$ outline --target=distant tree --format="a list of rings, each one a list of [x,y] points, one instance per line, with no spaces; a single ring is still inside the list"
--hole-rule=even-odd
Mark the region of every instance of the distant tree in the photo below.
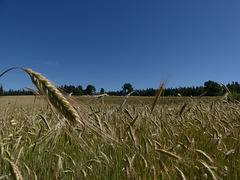
[[[66,86],[68,85],[64,85],[63,88],[67,93],[73,93],[73,92],[75,88],[75,86],[71,85]]]
[[[196,95],[199,96],[201,95],[206,91],[204,87],[202,86],[198,87],[196,87]]]
[[[92,85],[88,85],[84,91],[84,95],[85,94],[91,95],[96,92],[96,88]]]
[[[154,96],[156,94],[156,90],[152,88],[147,88],[145,91],[145,95],[148,96]]]
[[[80,84],[77,88],[82,91],[83,91],[83,89],[81,85]]]
[[[74,87],[72,91],[73,95],[83,95],[83,91],[82,86],[79,85],[78,87]]]
[[[83,95],[83,89],[81,85],[80,85],[76,88],[77,94],[78,95]]]
[[[69,86],[65,85],[60,87],[62,88],[62,89],[68,93],[72,93],[74,95],[83,95],[83,91],[82,86],[78,85],[80,86],[76,87],[73,85],[67,85]]]
[[[100,90],[101,95],[102,94],[106,93],[105,92],[105,91],[102,87]]]
[[[128,93],[132,91],[133,91],[133,86],[129,83],[125,83],[122,88],[124,93]]]
[[[216,82],[210,80],[204,83],[204,87],[207,92],[206,95],[209,96],[219,96],[221,92],[221,86]]]
[[[1,83],[0,90],[0,95],[1,97],[4,93],[2,84]]]
[[[240,84],[237,82],[232,82],[232,84],[227,84],[228,89],[232,92],[235,92],[240,93]]]

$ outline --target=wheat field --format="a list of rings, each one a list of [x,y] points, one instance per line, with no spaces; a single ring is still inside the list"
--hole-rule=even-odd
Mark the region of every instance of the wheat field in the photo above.
[[[68,123],[64,116],[53,110],[51,106],[43,100],[32,96],[7,97],[1,96],[0,101],[0,132],[0,166],[0,179],[236,179],[240,178],[239,149],[240,103],[225,103],[219,98],[204,98],[172,97],[160,99],[151,114],[152,104],[155,98],[147,97],[130,97],[124,105],[122,111],[119,109],[124,97],[106,97],[102,99],[97,99],[93,97],[74,97],[73,106],[78,110],[82,120],[88,122],[85,126],[91,126],[91,128],[85,127],[75,127]]]
[[[0,165],[0,179],[126,179],[239,179],[240,175],[239,150],[240,105],[238,101],[226,102],[222,98],[190,97],[169,97],[161,98],[164,88],[164,83],[161,84],[155,98],[147,97],[130,97],[132,91],[125,97],[111,97],[107,95],[80,97],[71,97],[55,86],[46,78],[39,73],[20,67],[14,67],[4,72],[0,76],[11,70],[18,68],[28,73],[33,83],[39,91],[35,96],[22,96],[8,97],[0,96]]]

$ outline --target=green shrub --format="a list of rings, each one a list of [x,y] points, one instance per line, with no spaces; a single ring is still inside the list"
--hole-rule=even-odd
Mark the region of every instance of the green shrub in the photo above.
[[[228,100],[231,101],[240,101],[240,93],[234,92],[229,95],[228,96]]]

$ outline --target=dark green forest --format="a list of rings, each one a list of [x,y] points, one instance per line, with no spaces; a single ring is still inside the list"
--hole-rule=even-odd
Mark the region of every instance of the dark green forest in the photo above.
[[[137,91],[132,95],[139,96],[137,95],[144,96],[154,96],[157,90],[157,89],[152,88],[142,89],[134,89],[134,87],[129,83],[125,83],[119,91],[112,91],[106,92],[102,87],[98,93],[94,85],[88,85],[84,90],[81,85],[76,86],[72,85],[68,85],[60,86],[59,88],[67,92],[77,96],[86,95],[90,95],[107,93],[109,95],[116,96],[120,96],[125,95],[132,91]],[[222,95],[226,92],[222,86],[216,82],[210,80],[206,82],[205,82],[203,86],[199,86],[171,88],[165,88],[164,92],[164,96],[218,96]],[[26,89],[5,91],[3,85],[1,85],[0,88],[0,95],[2,96],[13,95],[33,95],[33,92],[30,91]],[[237,82],[233,82],[226,85],[229,90],[234,93],[240,94],[240,84]]]

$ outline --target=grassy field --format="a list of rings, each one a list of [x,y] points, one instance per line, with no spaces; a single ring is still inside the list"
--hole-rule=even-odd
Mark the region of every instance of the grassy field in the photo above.
[[[83,122],[88,122],[85,128],[81,127],[72,127],[62,116],[43,100],[32,96],[10,96],[8,97],[0,97],[0,179],[121,179],[239,179],[240,175],[239,150],[240,103],[224,103],[221,98],[214,98],[166,97],[160,100],[151,114],[151,106],[155,97],[143,97],[131,96],[120,110],[120,105],[125,97],[107,97],[103,99],[97,99],[88,96],[74,97],[73,104],[80,113]]]

